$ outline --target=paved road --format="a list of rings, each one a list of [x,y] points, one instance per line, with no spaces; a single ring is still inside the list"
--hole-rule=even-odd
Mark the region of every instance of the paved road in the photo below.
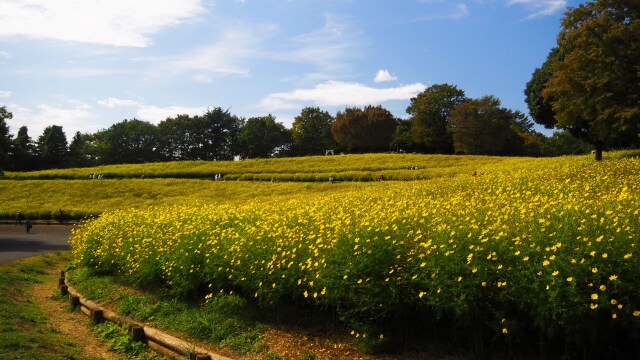
[[[70,248],[67,242],[72,226],[64,225],[48,225],[36,223],[33,227],[30,234],[27,234],[24,226],[8,225],[0,225],[0,264],[4,264],[17,259],[38,255],[48,252],[52,252],[62,250],[67,250]]]

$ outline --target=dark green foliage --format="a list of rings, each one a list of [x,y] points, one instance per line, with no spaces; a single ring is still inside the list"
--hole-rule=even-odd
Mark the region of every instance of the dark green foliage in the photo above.
[[[429,153],[443,153],[447,154],[453,152],[453,140],[450,128],[450,117],[453,110],[460,103],[465,100],[465,95],[464,91],[459,89],[455,86],[447,84],[436,84],[426,89],[417,96],[411,99],[411,103],[406,111],[411,115],[412,129],[413,139],[418,147],[424,152]]]
[[[551,99],[545,99],[543,92],[549,80],[553,74],[553,63],[560,60],[558,47],[554,47],[549,53],[547,58],[544,64],[533,72],[531,80],[526,85],[525,92],[525,100],[528,106],[530,114],[536,123],[543,125],[549,129],[554,128],[557,123],[552,107],[552,103]]]
[[[558,45],[561,60],[552,63],[553,74],[547,82],[543,95],[546,101],[551,101],[558,128],[570,130],[573,135],[582,137],[595,145],[597,161],[601,159],[604,146],[616,147],[640,145],[640,79],[640,8],[636,0],[595,0],[571,9],[566,13],[562,23],[562,29],[558,37]]]
[[[151,123],[135,119],[123,121],[113,125],[108,129],[103,132],[101,137],[104,142],[104,153],[102,157],[103,163],[113,164],[130,163],[141,163],[161,160],[159,154],[156,150],[159,144],[159,138],[157,128]]]
[[[291,132],[293,139],[292,151],[296,156],[315,155],[320,155],[324,154],[326,150],[336,148],[336,143],[331,133],[331,128],[334,122],[333,118],[328,112],[324,111],[317,107],[307,107],[302,110],[301,114],[295,117],[292,125]]]
[[[453,131],[454,146],[456,153],[472,155],[498,155],[517,154],[523,151],[524,142],[518,131],[523,132],[527,127],[520,114],[501,107],[500,101],[492,96],[486,96],[479,99],[470,99],[464,101],[454,108],[450,120]]]
[[[367,106],[363,108],[352,107],[348,108],[341,112],[336,113],[336,119],[331,129],[332,134],[340,146],[350,152],[379,152],[389,150],[390,146],[397,123],[392,114],[386,109],[381,106]]]
[[[10,149],[12,140],[9,132],[9,128],[5,120],[12,118],[12,113],[8,112],[3,105],[0,109],[0,170],[6,168],[8,164],[9,154]]]
[[[66,136],[61,126],[53,125],[44,129],[43,133],[39,138],[37,142],[37,148],[42,168],[54,168],[63,167],[66,160],[68,149]]]
[[[283,155],[289,150],[292,140],[290,132],[281,123],[277,123],[274,116],[269,115],[261,117],[253,117],[248,119],[240,132],[238,139],[241,149],[239,153],[243,158],[265,158],[277,155]]]

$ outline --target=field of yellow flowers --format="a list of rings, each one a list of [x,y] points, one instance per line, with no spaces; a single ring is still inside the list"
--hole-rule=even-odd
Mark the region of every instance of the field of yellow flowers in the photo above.
[[[222,292],[239,294],[271,309],[283,304],[315,307],[333,310],[358,338],[374,346],[386,346],[410,336],[448,336],[478,350],[490,344],[537,348],[554,347],[591,355],[610,349],[637,354],[640,337],[640,255],[637,248],[640,236],[640,158],[619,157],[596,163],[586,157],[565,157],[484,168],[476,177],[468,173],[428,181],[372,182],[349,191],[294,195],[271,200],[267,197],[230,204],[198,203],[109,212],[75,230],[71,240],[76,263],[117,275],[141,286],[164,286],[175,295],[208,299]]]

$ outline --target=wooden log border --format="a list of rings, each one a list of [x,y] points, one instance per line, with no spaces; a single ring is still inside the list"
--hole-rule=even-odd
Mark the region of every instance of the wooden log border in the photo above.
[[[172,359],[207,360],[233,360],[229,358],[209,351],[209,350],[196,346],[185,341],[139,322],[124,316],[120,316],[113,312],[103,308],[98,304],[84,297],[67,283],[64,271],[60,272],[59,289],[62,296],[68,296],[71,304],[72,308],[78,308],[95,323],[99,323],[105,321],[113,322],[122,326],[127,326],[130,335],[133,340],[145,342],[148,347],[155,350]]]

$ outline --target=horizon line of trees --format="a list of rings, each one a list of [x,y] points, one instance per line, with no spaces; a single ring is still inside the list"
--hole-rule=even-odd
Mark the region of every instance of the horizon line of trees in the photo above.
[[[556,133],[548,138],[532,129],[534,124],[522,113],[503,108],[497,98],[489,95],[479,99],[467,99],[462,91],[449,84],[438,84],[430,87],[412,99],[407,111],[412,116],[408,119],[398,119],[382,106],[348,107],[333,116],[318,107],[306,107],[296,116],[289,130],[272,115],[244,119],[218,107],[209,109],[202,115],[178,115],[166,119],[155,125],[149,122],[136,119],[127,119],[94,133],[76,132],[69,143],[62,126],[49,125],[35,141],[30,137],[26,126],[20,127],[14,139],[5,121],[13,117],[4,107],[0,107],[0,168],[12,171],[27,171],[51,168],[92,166],[108,164],[136,163],[184,160],[225,160],[292,156],[325,155],[326,149],[354,153],[385,152],[415,152],[435,154],[510,155],[527,156],[552,156],[589,152],[589,145],[565,133]]]

